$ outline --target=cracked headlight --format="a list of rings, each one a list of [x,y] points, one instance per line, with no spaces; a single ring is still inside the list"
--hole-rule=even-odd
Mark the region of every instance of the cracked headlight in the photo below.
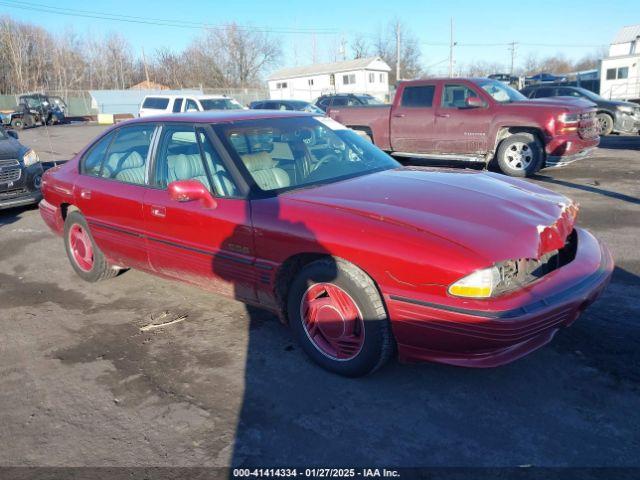
[[[23,161],[26,167],[30,166],[40,161],[38,156],[35,151],[31,150],[28,150],[23,156]]]
[[[634,107],[628,106],[618,106],[616,107],[618,111],[625,114],[632,115],[634,114]]]

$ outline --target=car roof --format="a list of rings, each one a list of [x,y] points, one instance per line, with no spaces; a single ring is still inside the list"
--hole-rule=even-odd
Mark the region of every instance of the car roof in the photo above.
[[[313,116],[317,116],[318,114],[308,112],[292,111],[268,110],[264,111],[258,110],[223,110],[219,111],[211,111],[163,114],[129,120],[118,125],[155,122],[204,123],[226,123],[238,121],[274,118],[308,117]]]
[[[230,99],[232,98],[225,95],[213,94],[201,94],[185,93],[183,94],[148,94],[143,98],[165,98],[169,99],[182,98],[186,97],[193,98],[200,100],[207,99],[221,99],[226,98]]]

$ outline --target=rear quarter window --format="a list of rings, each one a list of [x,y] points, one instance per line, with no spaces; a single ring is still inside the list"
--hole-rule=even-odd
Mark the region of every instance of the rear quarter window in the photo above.
[[[427,108],[432,107],[435,89],[435,85],[425,85],[421,86],[415,86],[405,87],[402,95],[401,104],[402,107]]]
[[[168,106],[169,102],[169,98],[151,97],[147,97],[143,103],[142,108],[149,109],[154,109],[165,110]]]

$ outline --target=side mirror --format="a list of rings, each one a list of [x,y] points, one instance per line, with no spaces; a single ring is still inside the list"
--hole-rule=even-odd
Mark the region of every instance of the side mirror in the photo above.
[[[481,98],[477,97],[467,97],[465,101],[465,103],[466,107],[471,108],[480,108],[485,106],[484,102]]]
[[[7,130],[6,132],[9,136],[14,138],[14,139],[18,140],[19,136],[17,132],[14,130]]]
[[[182,180],[180,181],[174,181],[168,185],[168,190],[169,196],[172,200],[180,202],[186,202],[199,201],[207,208],[215,208],[217,204],[214,198],[204,185],[199,180]]]

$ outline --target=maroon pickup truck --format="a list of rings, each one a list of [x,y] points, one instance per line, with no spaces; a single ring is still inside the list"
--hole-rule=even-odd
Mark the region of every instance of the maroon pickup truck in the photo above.
[[[392,105],[332,108],[327,111],[328,115],[337,121],[367,136],[380,148],[396,156],[422,158],[478,161],[488,165],[494,162],[504,174],[514,176],[527,176],[545,167],[562,166],[589,155],[599,143],[595,119],[596,110],[591,103],[578,99],[529,100],[520,93],[498,81],[484,78],[472,79],[448,78],[400,82]]]

